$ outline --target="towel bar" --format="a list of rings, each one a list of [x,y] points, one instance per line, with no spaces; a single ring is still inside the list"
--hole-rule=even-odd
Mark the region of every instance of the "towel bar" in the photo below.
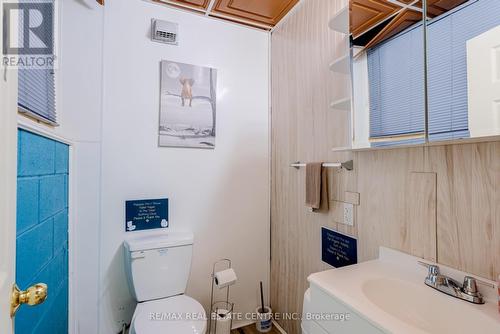
[[[349,171],[352,171],[354,167],[353,160],[350,160],[345,162],[339,163],[341,162],[335,163],[323,163],[322,167],[329,168],[343,168]],[[291,164],[290,167],[294,167],[294,168],[298,169],[302,167],[306,167],[305,163],[296,162]]]

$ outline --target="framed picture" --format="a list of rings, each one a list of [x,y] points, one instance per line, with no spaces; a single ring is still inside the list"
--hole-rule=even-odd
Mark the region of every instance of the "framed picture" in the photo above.
[[[159,132],[159,147],[179,147],[215,149],[217,101],[216,93],[217,77],[217,70],[212,68],[170,61],[161,61],[161,92]]]

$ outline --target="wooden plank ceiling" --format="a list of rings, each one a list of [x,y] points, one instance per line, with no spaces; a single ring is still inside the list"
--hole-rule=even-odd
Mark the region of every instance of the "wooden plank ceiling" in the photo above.
[[[215,17],[256,27],[269,30],[273,28],[300,0],[154,0],[157,2],[203,13],[208,16]]]
[[[393,36],[414,24],[422,20],[422,0],[350,0],[349,6],[350,12],[350,30],[354,40],[359,38],[366,34],[371,34],[369,40],[364,42],[367,49]],[[428,14],[427,16],[431,18],[442,14],[466,2],[468,0],[428,0]]]

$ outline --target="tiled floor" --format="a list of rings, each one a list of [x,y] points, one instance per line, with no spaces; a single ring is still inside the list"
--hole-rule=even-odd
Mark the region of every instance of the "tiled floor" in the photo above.
[[[256,329],[255,324],[253,324],[242,328],[236,329],[231,331],[231,334],[260,334]],[[275,327],[271,328],[273,329],[267,334],[280,334],[280,331]]]

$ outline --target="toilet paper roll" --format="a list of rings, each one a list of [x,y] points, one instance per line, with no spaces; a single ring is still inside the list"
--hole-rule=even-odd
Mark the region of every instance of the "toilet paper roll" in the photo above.
[[[214,317],[216,320],[216,330],[215,334],[230,334],[231,330],[231,314],[232,313],[227,310],[223,309],[219,309],[217,313]]]
[[[235,271],[231,268],[226,270],[215,273],[215,277],[214,278],[216,286],[220,289],[221,289],[234,284],[237,280],[237,277]]]

